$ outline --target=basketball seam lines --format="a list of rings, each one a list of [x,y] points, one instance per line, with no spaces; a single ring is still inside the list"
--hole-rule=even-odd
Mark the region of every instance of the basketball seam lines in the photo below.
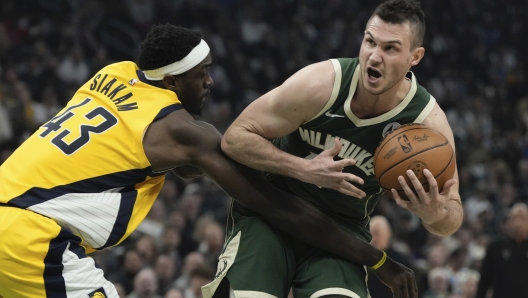
[[[440,147],[447,146],[445,145],[449,142],[447,140],[446,143],[440,144],[433,147],[430,147],[424,150],[418,152],[414,154],[413,155],[401,160],[396,164],[395,164],[388,168],[379,176],[379,181],[385,173],[399,164],[417,155],[430,150]],[[453,151],[451,157],[451,158],[448,164],[450,163],[453,155]],[[445,168],[444,169],[445,171]]]

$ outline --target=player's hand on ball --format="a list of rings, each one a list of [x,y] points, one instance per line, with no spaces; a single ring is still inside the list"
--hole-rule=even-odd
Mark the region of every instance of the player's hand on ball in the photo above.
[[[387,258],[386,262],[374,272],[380,280],[392,290],[393,296],[395,298],[418,298],[418,290],[414,274],[412,270],[397,262],[396,262],[389,258]]]
[[[329,188],[336,190],[347,195],[362,199],[366,194],[348,181],[355,182],[362,185],[365,182],[361,178],[350,173],[342,172],[345,167],[354,165],[357,162],[353,159],[344,159],[336,161],[332,158],[341,151],[342,147],[340,142],[336,137],[334,147],[325,150],[318,155],[313,159],[308,161],[300,180],[314,184],[320,187]]]
[[[399,175],[398,180],[409,201],[403,200],[395,189],[391,189],[391,192],[397,204],[402,207],[412,212],[416,215],[426,224],[431,224],[443,219],[447,214],[447,210],[445,207],[449,199],[449,194],[450,188],[457,182],[453,179],[446,181],[441,192],[439,192],[437,181],[429,170],[425,169],[423,172],[429,184],[429,192],[425,192],[424,188],[412,170],[408,170],[406,173],[415,191],[406,183],[405,178]]]

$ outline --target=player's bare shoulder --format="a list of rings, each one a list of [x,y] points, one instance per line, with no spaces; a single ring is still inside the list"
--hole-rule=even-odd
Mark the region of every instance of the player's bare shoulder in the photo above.
[[[301,115],[301,122],[305,122],[312,118],[322,110],[330,99],[334,87],[334,83],[336,74],[331,60],[327,60],[309,65],[301,69],[290,77],[280,86],[269,93],[276,107],[280,109],[284,107],[281,106],[286,104],[289,108],[294,107],[296,112]]]
[[[335,71],[331,61],[327,60],[309,65],[301,69],[284,82],[282,86],[289,89],[293,92],[296,92],[304,98],[311,98],[310,102],[319,101],[325,103],[330,97],[332,92],[335,79]]]

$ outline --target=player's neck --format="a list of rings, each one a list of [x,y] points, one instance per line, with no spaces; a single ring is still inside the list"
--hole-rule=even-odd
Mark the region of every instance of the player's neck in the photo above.
[[[372,94],[366,91],[363,86],[361,79],[359,82],[351,103],[351,109],[355,116],[361,119],[373,118],[383,114],[395,108],[407,95],[411,87],[411,83],[409,79],[403,78],[400,82],[384,93],[377,95]]]

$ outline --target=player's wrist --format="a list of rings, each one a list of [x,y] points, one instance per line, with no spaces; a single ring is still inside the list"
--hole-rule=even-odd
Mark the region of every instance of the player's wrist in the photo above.
[[[383,254],[381,258],[377,263],[370,267],[374,271],[378,269],[383,266],[386,262],[388,257],[386,252],[384,251],[382,251]]]

